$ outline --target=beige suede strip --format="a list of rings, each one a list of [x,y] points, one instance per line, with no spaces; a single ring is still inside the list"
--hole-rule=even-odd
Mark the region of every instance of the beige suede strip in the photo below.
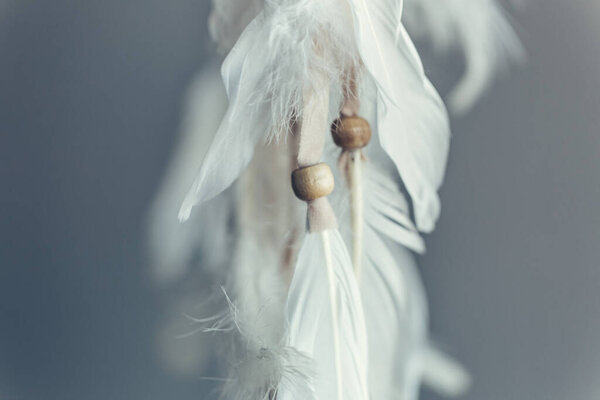
[[[297,159],[299,168],[310,166],[319,163],[323,152],[326,134],[329,130],[328,118],[329,98],[329,81],[323,76],[314,76],[311,87],[304,91],[304,108],[302,121],[300,126],[298,155]],[[309,232],[320,232],[325,230],[337,228],[337,221],[335,215],[327,198],[323,197],[307,203],[308,207],[307,214],[308,228]]]
[[[308,207],[307,212],[308,227],[310,232],[321,232],[330,229],[338,229],[337,220],[334,212],[326,196],[307,203]]]
[[[319,163],[323,152],[325,142],[325,138],[328,128],[329,85],[324,82],[316,82],[313,87],[305,91],[304,95],[305,101],[304,110],[300,130],[298,157],[298,166],[300,168],[313,165]]]

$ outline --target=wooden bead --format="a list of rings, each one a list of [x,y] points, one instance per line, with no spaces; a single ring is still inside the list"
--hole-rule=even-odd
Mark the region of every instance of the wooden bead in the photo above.
[[[292,187],[295,194],[300,200],[307,201],[311,201],[328,195],[334,190],[334,178],[332,172],[326,163],[320,163],[318,164],[297,169],[292,172]]]
[[[358,149],[364,147],[368,144],[371,138],[371,130],[368,121],[363,118],[356,116],[343,116],[332,123],[331,131],[333,139],[337,146],[347,150]]]

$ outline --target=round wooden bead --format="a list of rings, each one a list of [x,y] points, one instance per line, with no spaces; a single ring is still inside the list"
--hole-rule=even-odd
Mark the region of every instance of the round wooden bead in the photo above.
[[[295,194],[300,200],[307,201],[311,201],[328,195],[334,190],[334,178],[331,170],[326,163],[320,163],[318,164],[297,169],[292,172],[292,187]]]
[[[344,149],[358,149],[366,146],[369,142],[371,138],[371,130],[368,122],[366,119],[356,116],[342,116],[333,123],[331,129],[332,136],[336,145]]]

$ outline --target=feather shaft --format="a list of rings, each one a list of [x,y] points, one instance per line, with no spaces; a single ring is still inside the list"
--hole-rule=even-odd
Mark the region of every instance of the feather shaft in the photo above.
[[[341,370],[342,367],[340,354],[339,325],[337,318],[338,312],[337,295],[335,285],[335,274],[333,268],[330,239],[328,231],[322,231],[321,236],[327,273],[328,282],[329,298],[330,310],[332,317],[332,336],[336,375],[337,399],[341,400],[343,384],[343,380]]]
[[[355,274],[360,282],[362,268],[363,250],[364,209],[363,189],[362,152],[359,150],[352,150],[349,156],[348,178],[350,189],[351,215],[352,241],[352,258]]]

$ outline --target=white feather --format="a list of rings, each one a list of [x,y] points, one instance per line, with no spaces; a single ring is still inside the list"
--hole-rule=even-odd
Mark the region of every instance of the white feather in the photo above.
[[[425,245],[414,224],[410,218],[408,205],[398,182],[385,175],[383,171],[379,170],[371,165],[367,164],[365,168],[365,192],[368,193],[365,200],[365,219],[368,225],[379,233],[384,235],[397,242],[419,253],[425,252]]]
[[[229,101],[229,108],[215,136],[192,186],[184,200],[179,213],[180,222],[189,218],[193,206],[216,196],[232,184],[251,161],[255,146],[264,135],[267,127],[265,116],[266,110],[261,106],[254,114],[246,113],[248,100],[251,93],[248,83],[256,80],[256,75],[260,75],[260,66],[256,64],[257,60],[252,55],[252,49],[257,45],[254,41],[260,29],[260,24],[258,18],[249,25],[236,44],[225,61],[222,68],[222,75]],[[262,114],[263,118],[259,118],[257,114]]]
[[[520,62],[524,57],[524,51],[519,40],[509,22],[506,14],[496,0],[406,0],[404,22],[415,37],[429,39],[437,50],[446,51],[456,47],[462,50],[465,58],[465,72],[448,96],[448,102],[452,112],[463,113],[468,111],[489,85],[496,72],[502,70],[511,63]]]
[[[361,59],[370,75],[374,79],[377,89],[378,134],[381,146],[394,162],[413,202],[416,225],[420,231],[429,232],[433,229],[440,211],[440,204],[437,191],[442,182],[446,163],[450,136],[448,120],[444,105],[433,87],[426,77],[418,55],[404,28],[399,21],[402,8],[402,0],[352,0],[356,39]]]
[[[423,383],[439,393],[448,396],[457,396],[465,392],[470,384],[470,376],[461,365],[432,346],[429,341],[427,304],[423,286],[413,257],[407,249],[382,237],[370,227],[365,230],[365,247],[369,249],[365,257],[364,272],[361,287],[369,340],[369,382],[372,398],[387,399],[414,400],[418,398],[419,389]]]
[[[286,308],[288,325],[287,342],[290,346],[311,359],[314,373],[309,383],[315,393],[310,397],[297,397],[287,385],[281,385],[278,391],[278,400],[312,399],[325,400],[368,400],[367,367],[368,358],[366,330],[360,294],[352,268],[351,261],[339,232],[335,230],[307,234],[301,249],[289,292]],[[332,314],[329,303],[333,291],[336,313]],[[340,349],[337,355],[333,354],[336,348]],[[332,281],[327,274],[332,274]]]
[[[420,280],[414,258],[404,246],[419,252],[424,252],[424,244],[410,216],[410,210],[405,191],[399,183],[400,178],[394,165],[382,149],[376,135],[365,149],[368,161],[364,164],[364,184],[365,228],[363,236],[365,253],[361,287],[369,340],[369,385],[372,398],[387,399],[416,400],[422,382],[444,395],[456,395],[465,391],[469,383],[469,378],[464,368],[441,352],[433,350],[428,339],[427,305],[423,286]],[[377,108],[375,104],[376,92],[370,80],[365,80],[361,92],[361,115],[368,119],[373,130],[377,133]],[[348,194],[340,184],[334,194],[334,204],[340,215],[340,229],[345,233],[346,243],[351,244],[348,210]],[[330,148],[326,154],[333,158],[340,151]]]
[[[365,229],[365,248],[369,250],[365,256],[363,277],[361,281],[361,289],[367,325],[369,341],[370,372],[369,381],[372,399],[386,399],[399,398],[403,400],[412,399],[407,397],[396,397],[399,387],[407,386],[407,375],[404,365],[414,351],[421,347],[425,331],[424,320],[425,312],[421,307],[423,304],[422,299],[414,297],[422,293],[417,288],[409,285],[415,283],[404,274],[407,267],[414,266],[414,262],[408,251],[398,254],[393,254],[370,226]]]

